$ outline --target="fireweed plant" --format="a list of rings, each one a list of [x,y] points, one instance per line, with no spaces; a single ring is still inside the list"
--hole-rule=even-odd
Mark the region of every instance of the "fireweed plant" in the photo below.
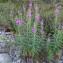
[[[54,2],[51,2],[51,7],[50,4],[45,4],[46,3],[45,1],[49,1],[50,2],[51,0],[49,1],[49,0],[37,0],[39,2],[40,1],[40,4],[36,4],[36,2],[35,3],[34,2],[32,3],[32,0],[26,0],[26,1],[25,0],[19,0],[19,3],[15,2],[16,0],[13,0],[14,2],[11,1],[11,2],[9,2],[10,0],[8,0],[8,2],[7,3],[0,3],[0,24],[3,24],[5,26],[5,25],[9,25],[10,24],[11,26],[10,27],[13,29],[11,31],[14,31],[15,34],[16,36],[16,42],[15,43],[16,43],[16,46],[19,46],[21,48],[21,55],[22,55],[26,57],[27,56],[27,57],[32,57],[32,58],[34,57],[39,59],[39,57],[41,56],[42,58],[41,58],[42,61],[42,58],[45,56],[46,60],[49,60],[49,61],[52,60],[54,58],[54,56],[56,56],[57,55],[58,56],[59,51],[61,50],[61,48],[63,47],[63,30],[62,29],[59,29],[57,28],[59,23],[60,23],[60,20],[62,22],[63,18],[62,16],[63,16],[63,9],[62,12],[60,13],[60,10],[61,10],[61,4],[62,4],[63,0],[60,0],[61,1],[61,4],[60,4],[58,6],[57,5],[55,6],[55,4],[57,4],[57,3],[55,3],[55,1],[58,1],[58,0],[53,0]],[[20,1],[24,1],[25,3],[26,1],[31,1],[29,2],[28,9],[24,3],[23,5],[21,4],[22,2],[20,2]],[[7,40],[7,38],[1,36],[0,39],[5,40],[4,42],[8,42],[6,41]],[[23,14],[21,14],[21,11],[22,11],[22,6],[24,7],[25,10],[23,11]],[[11,43],[12,42],[12,40],[9,40],[9,43]],[[5,1],[1,0],[0,1],[5,2]],[[51,19],[50,17],[52,16],[53,18]],[[43,21],[47,24],[45,24],[42,21]],[[44,18],[42,18],[40,16],[44,17]],[[62,23],[60,25],[60,28],[62,25],[61,25]],[[39,7],[42,9],[39,9]],[[58,62],[55,62],[55,63],[58,63]],[[61,15],[60,17],[59,14]],[[21,9],[19,10],[19,8]],[[43,25],[45,26],[43,27]],[[45,29],[45,31],[43,29]],[[41,2],[44,1],[44,2]],[[25,7],[26,7],[26,10]],[[19,4],[19,3],[21,3]],[[38,7],[38,6],[40,6]],[[41,10],[43,10],[41,11]],[[40,12],[42,12],[40,13]],[[53,15],[55,15],[53,16]],[[52,20],[50,21],[50,20]],[[4,23],[6,23],[4,24]],[[51,37],[53,37],[51,38]],[[14,44],[12,43],[12,44]],[[40,55],[38,56],[38,55]],[[6,0],[7,1],[7,0]],[[44,2],[45,2],[45,3]],[[60,6],[59,6],[60,5]],[[34,12],[33,12],[34,11]],[[40,12],[39,11],[40,11]],[[49,18],[50,18],[50,19]],[[41,20],[42,19],[42,20]],[[53,29],[52,29],[53,28]],[[50,34],[50,35],[49,34]],[[14,42],[14,41],[13,41]],[[39,62],[40,63],[40,62]],[[41,62],[42,63],[42,62]],[[49,63],[49,62],[48,63]],[[51,63],[51,62],[50,63]]]
[[[55,32],[54,30],[54,34],[52,34],[53,39],[51,41],[51,38],[49,42],[47,37],[46,39],[45,36],[46,36],[44,31],[43,30],[43,25],[42,27],[43,23],[42,21],[44,20],[40,21],[41,18],[39,13],[39,9],[37,4],[34,4],[34,8],[35,12],[33,16],[32,8],[33,4],[32,6],[32,1],[30,0],[29,5],[29,7],[27,11],[29,11],[25,14],[27,15],[23,18],[23,17],[22,13],[21,15],[17,15],[14,21],[13,22],[16,32],[16,45],[18,45],[21,49],[21,54],[26,57],[27,56],[28,57],[32,57],[32,58],[38,55],[41,55],[38,53],[42,53],[40,54],[44,53],[44,57],[46,55],[47,59],[50,60],[51,60],[56,53],[58,53],[58,51],[59,51],[61,47],[63,42],[63,37],[62,39],[63,35],[63,32],[62,31],[57,29],[56,27],[58,18],[57,17],[56,15],[55,17],[52,21],[54,20],[53,24],[54,22],[54,25],[53,25]],[[48,27],[47,29],[49,30]],[[45,16],[45,13],[44,14]],[[46,31],[47,33],[47,30]],[[46,54],[45,53],[46,51]]]
[[[21,54],[24,56],[32,57],[32,58],[40,52],[41,48],[43,45],[42,43],[44,43],[43,39],[41,35],[38,35],[37,29],[38,31],[37,25],[38,27],[38,22],[40,21],[40,17],[41,16],[37,15],[37,11],[36,13],[34,21],[33,20],[32,15],[33,17],[32,13],[31,8],[32,10],[32,1],[30,1],[29,6],[29,7],[26,17],[25,22],[22,17],[21,15],[21,18],[16,18],[14,23],[16,24],[16,32],[17,30],[16,39],[16,44],[18,44],[20,46],[21,50]],[[39,29],[39,31],[40,31],[40,30]]]

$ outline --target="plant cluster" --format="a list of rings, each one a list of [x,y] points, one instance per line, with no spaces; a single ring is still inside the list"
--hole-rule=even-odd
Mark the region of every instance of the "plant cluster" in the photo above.
[[[2,7],[0,10],[1,11],[0,14],[1,18],[0,16],[0,22],[2,22],[2,20],[7,23],[7,21],[10,25],[13,31],[15,32],[16,40],[15,44],[19,46],[21,49],[21,54],[24,56],[29,56],[33,58],[40,55],[43,57],[47,57],[49,59],[47,60],[52,60],[53,57],[54,59],[54,55],[58,53],[63,46],[63,30],[59,30],[58,28],[60,21],[61,23],[63,19],[62,16],[62,9],[59,17],[59,12],[60,12],[59,8],[61,8],[60,6],[57,8],[54,7],[54,5],[56,1],[51,0],[48,2],[47,1],[48,0],[39,1],[43,3],[41,4],[40,2],[41,6],[42,5],[42,9],[40,11],[39,8],[41,7],[39,4],[35,3],[31,0],[28,1],[28,3],[30,4],[26,5],[24,1],[23,1],[24,3],[20,5],[19,3],[19,6],[17,2],[16,1],[13,5],[13,3],[12,4],[10,7],[11,1],[10,3],[8,2],[6,6],[7,6],[7,8],[3,7],[6,5],[2,6]],[[50,1],[52,4],[48,4]],[[45,3],[43,4],[44,1],[46,1]],[[54,2],[54,4],[51,2],[52,1]],[[12,8],[12,5],[14,6]],[[14,2],[14,0],[12,1]],[[46,2],[47,4],[45,4]],[[29,6],[27,7],[25,6]],[[7,11],[8,9],[8,13]],[[58,1],[60,0],[57,0]],[[62,3],[62,0],[61,1]],[[27,4],[27,1],[26,2]],[[9,5],[9,8],[8,6]]]

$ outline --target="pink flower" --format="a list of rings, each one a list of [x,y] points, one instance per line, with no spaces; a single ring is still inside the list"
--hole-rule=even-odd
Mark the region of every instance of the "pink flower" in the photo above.
[[[16,25],[22,25],[24,22],[22,19],[16,19]]]
[[[29,7],[32,7],[32,2],[30,2],[29,5]]]
[[[33,26],[32,28],[32,32],[35,33],[36,31],[36,30]]]
[[[39,24],[40,22],[41,17],[39,16],[35,16],[35,19]]]
[[[32,15],[32,0],[29,0],[29,6],[28,13],[28,17],[30,17],[31,19]]]

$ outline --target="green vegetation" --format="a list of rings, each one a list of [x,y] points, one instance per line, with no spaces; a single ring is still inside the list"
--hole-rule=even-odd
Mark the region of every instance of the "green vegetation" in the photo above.
[[[62,20],[63,22],[63,8],[62,6],[63,0],[40,0],[32,1],[30,6],[28,6],[29,2],[28,0],[9,0],[11,1],[7,0],[3,1],[4,0],[0,0],[0,25],[4,26],[8,26],[11,27],[11,31],[15,32],[16,40],[15,45],[20,46],[21,50],[21,55],[26,56],[24,57],[29,56],[31,56],[33,58],[39,57],[40,55],[40,57],[45,59],[45,57],[50,61],[54,58],[55,54],[59,53],[59,52],[63,46],[63,31],[62,27],[63,23]],[[55,11],[58,6],[60,7],[61,5],[61,8],[58,13],[60,14],[56,15],[55,16]],[[27,17],[28,14],[26,14],[30,12],[32,12],[32,14],[31,18],[30,16]],[[41,26],[42,18],[44,22],[42,26]],[[38,16],[37,21],[35,17],[35,16]],[[59,3],[59,4],[57,7],[56,4]],[[43,30],[40,28],[42,27],[44,28]],[[30,9],[32,6],[32,11]],[[40,30],[41,30],[43,31],[41,33]],[[33,29],[32,31],[32,27],[34,27]],[[49,37],[50,39],[48,42]],[[40,21],[39,19],[40,17]],[[39,10],[36,10],[37,9]],[[37,22],[38,21],[40,22]]]

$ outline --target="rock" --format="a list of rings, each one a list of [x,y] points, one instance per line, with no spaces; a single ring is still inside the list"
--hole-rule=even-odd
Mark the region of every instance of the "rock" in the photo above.
[[[11,57],[6,53],[1,53],[0,56],[0,63],[12,63]]]
[[[0,63],[20,63],[21,62],[20,53],[20,48],[19,47],[14,45],[14,44],[11,46],[9,46],[9,44],[10,40],[12,44],[15,40],[15,35],[14,35],[10,32],[0,31]],[[10,55],[7,54],[8,52],[9,54]],[[24,63],[23,60],[22,62]],[[3,60],[4,60],[4,61],[3,62]]]

